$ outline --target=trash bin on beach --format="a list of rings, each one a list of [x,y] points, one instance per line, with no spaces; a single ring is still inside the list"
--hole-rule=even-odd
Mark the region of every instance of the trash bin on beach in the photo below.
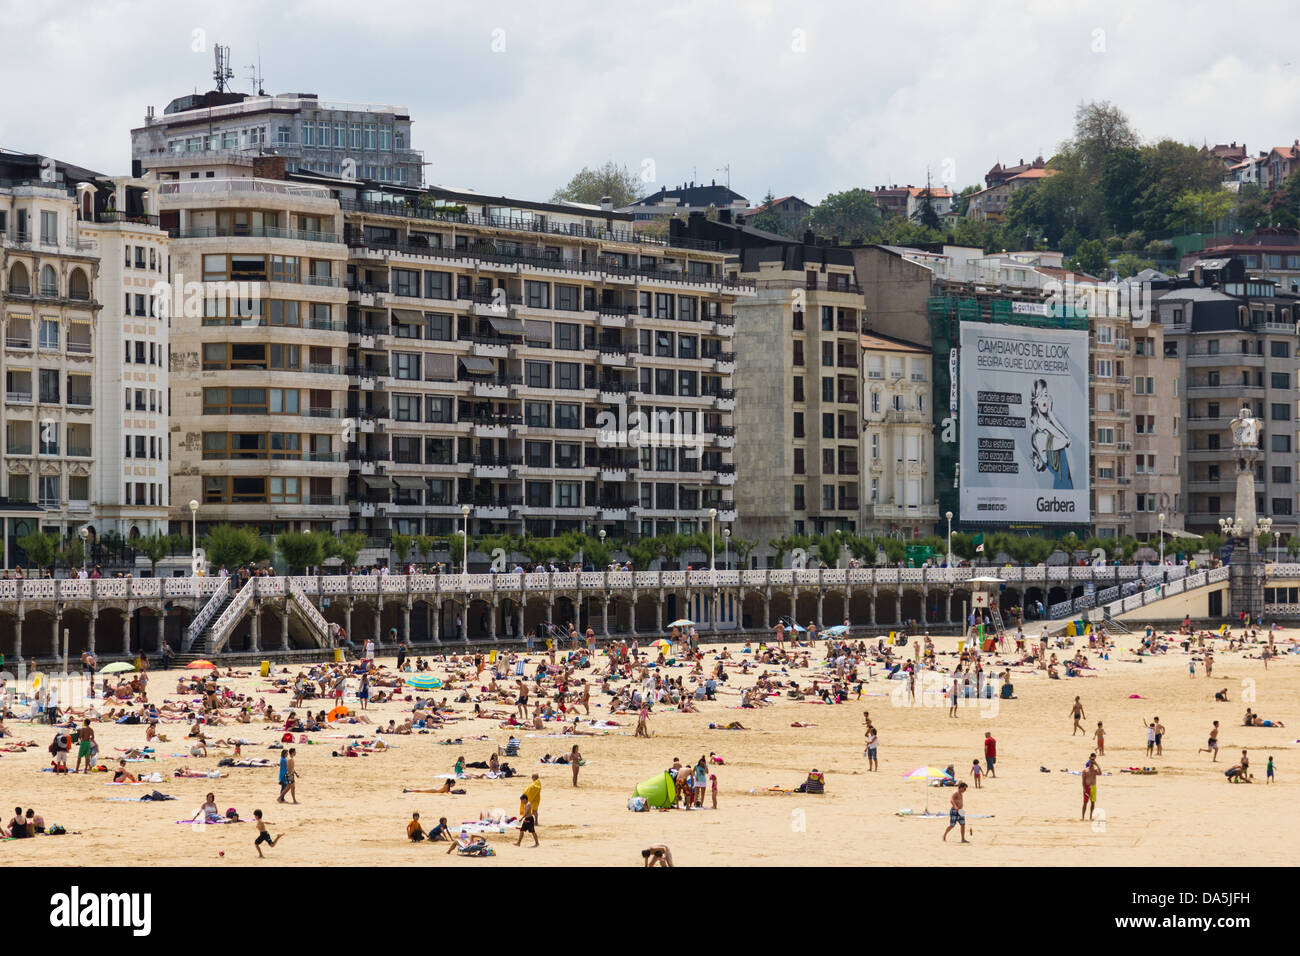
[[[340,663],[344,661],[344,652],[342,648],[335,648],[333,651],[333,661]]]
[[[260,676],[265,677],[269,676],[270,670],[270,662],[263,660],[260,665]]]

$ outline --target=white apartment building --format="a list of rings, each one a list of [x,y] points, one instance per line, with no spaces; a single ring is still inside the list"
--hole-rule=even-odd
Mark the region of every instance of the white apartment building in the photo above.
[[[79,229],[75,184],[95,175],[36,155],[0,153],[0,311],[5,332],[1,357],[5,387],[0,426],[3,431],[5,468],[0,473],[0,491],[7,502],[5,559],[18,561],[15,539],[38,528],[65,538],[92,519],[95,427],[94,372],[99,304],[95,296],[99,274],[98,249]]]
[[[81,235],[95,243],[100,257],[98,336],[93,358],[95,423],[92,446],[95,465],[92,488],[94,513],[89,530],[96,535],[112,531],[127,538],[164,532],[168,529],[169,482],[168,469],[169,317],[155,306],[155,291],[169,276],[169,238],[158,222],[155,181],[118,177],[78,186],[77,210]]]
[[[862,413],[863,421],[861,456],[864,463],[862,487],[866,521],[865,533],[915,538],[929,533],[938,519],[932,463],[932,430],[931,351],[928,347],[874,333],[861,334],[864,364]]]
[[[411,148],[411,122],[408,109],[401,106],[324,101],[314,94],[252,95],[213,91],[175,98],[158,117],[150,106],[144,126],[131,130],[132,156],[144,169],[162,167],[182,155],[211,161],[269,155],[283,157],[288,171],[304,171],[363,179],[416,187],[423,182],[423,154]]]

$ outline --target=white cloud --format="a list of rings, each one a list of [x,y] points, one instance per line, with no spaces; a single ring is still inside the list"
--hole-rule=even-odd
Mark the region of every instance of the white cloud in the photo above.
[[[313,91],[332,99],[404,104],[415,119],[414,144],[431,163],[428,179],[521,196],[546,197],[580,167],[615,159],[637,171],[652,158],[657,185],[724,178],[718,168],[730,163],[733,186],[754,200],[770,189],[815,201],[829,191],[885,183],[919,183],[951,161],[958,186],[978,182],[991,164],[1048,154],[1070,133],[1077,103],[1109,98],[1126,110],[1144,138],[1246,142],[1256,151],[1300,136],[1300,56],[1289,49],[1291,7],[1283,0],[1260,0],[1244,18],[1215,3],[1157,2],[898,3],[702,2],[622,5],[594,0],[452,4],[396,0],[293,2],[34,4],[0,0],[8,43],[0,71],[0,145],[45,153],[108,172],[129,167],[129,128],[173,97],[211,87],[212,43],[231,45],[236,89],[249,90],[248,67],[260,52],[269,92]],[[192,51],[194,30],[204,30],[205,49]],[[493,39],[504,37],[505,52],[492,52]]]

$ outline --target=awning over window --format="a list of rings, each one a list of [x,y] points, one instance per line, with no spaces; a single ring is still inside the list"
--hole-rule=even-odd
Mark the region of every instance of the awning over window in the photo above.
[[[502,334],[521,335],[525,335],[525,327],[523,321],[515,317],[505,316],[490,316],[489,322],[493,329]]]
[[[390,478],[382,476],[373,476],[361,475],[361,480],[368,490],[373,491],[389,491],[392,487],[392,482]]]
[[[488,358],[475,356],[458,356],[461,367],[471,374],[495,374],[497,370],[494,360]]]
[[[424,320],[423,313],[418,311],[405,309],[399,309],[393,308],[392,313],[394,318],[401,322],[410,323],[422,324]]]
[[[394,476],[392,480],[394,481],[399,489],[408,490],[420,490],[424,488],[425,482],[423,478],[412,476]]]

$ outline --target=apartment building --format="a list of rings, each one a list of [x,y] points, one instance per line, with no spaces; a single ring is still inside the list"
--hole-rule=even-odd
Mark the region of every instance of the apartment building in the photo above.
[[[862,525],[861,410],[861,362],[862,296],[849,247],[837,247],[806,233],[802,242],[737,223],[726,212],[714,223],[699,215],[675,226],[675,235],[685,239],[716,243],[729,251],[728,272],[733,276],[756,284],[754,297],[736,302],[736,458],[739,522],[736,534],[759,543],[750,560],[762,560],[769,540],[783,535],[858,529]]]
[[[1182,486],[1187,505],[1187,529],[1199,533],[1218,531],[1218,519],[1233,515],[1236,504],[1236,464],[1232,457],[1231,421],[1244,406],[1265,423],[1259,441],[1264,454],[1256,466],[1256,510],[1260,515],[1274,517],[1274,531],[1287,536],[1297,533],[1297,437],[1295,420],[1300,399],[1296,367],[1300,297],[1279,292],[1271,280],[1251,278],[1241,259],[1208,260],[1195,266],[1191,280],[1172,284],[1161,290],[1155,306],[1164,333],[1165,353],[1177,355],[1185,391],[1185,426],[1181,439],[1183,461]]]
[[[865,533],[912,538],[930,534],[940,515],[935,497],[933,469],[933,393],[931,389],[931,350],[925,346],[865,330],[861,336],[864,366],[862,414],[864,419],[862,445]]]
[[[347,234],[347,412],[358,421],[349,485],[350,522],[380,546],[392,532],[445,536],[468,525],[469,534],[520,533],[547,536],[571,530],[604,531],[614,538],[694,531],[735,520],[734,305],[754,295],[752,281],[727,278],[716,245],[677,238],[657,240],[632,232],[633,215],[598,206],[534,202],[435,187],[423,192],[336,181]]]
[[[1091,453],[1092,530],[1099,538],[1134,536],[1146,540],[1160,533],[1159,515],[1165,514],[1165,532],[1183,529],[1185,512],[1181,481],[1183,415],[1181,409],[1184,378],[1175,349],[1166,347],[1165,330],[1159,323],[1135,322],[1128,312],[1106,307],[1104,298],[1094,300],[1101,306],[1089,317]]]
[[[1186,254],[1181,264],[1183,271],[1190,272],[1199,267],[1204,268],[1206,260],[1223,260],[1238,258],[1251,277],[1272,281],[1280,292],[1300,293],[1300,230],[1288,228],[1257,229],[1248,236],[1219,237],[1208,242],[1206,248]]]
[[[313,94],[250,95],[226,91],[211,91],[172,99],[159,117],[150,106],[143,126],[131,130],[132,156],[144,168],[160,168],[180,155],[216,161],[224,157],[280,156],[289,172],[304,171],[418,187],[423,183],[423,153],[411,148],[411,121],[407,107],[326,101]]]
[[[159,224],[156,202],[157,183],[152,180],[116,176],[77,185],[77,214],[81,236],[95,244],[100,258],[98,297],[101,302],[93,353],[95,422],[91,442],[85,443],[80,427],[68,436],[70,452],[92,448],[95,465],[92,488],[93,516],[89,530],[94,535],[113,532],[129,538],[168,530],[169,483],[168,464],[169,319],[166,310],[159,308],[155,298],[169,274],[169,237]]]
[[[65,538],[92,520],[92,481],[95,470],[95,351],[100,303],[96,297],[100,268],[98,248],[80,231],[76,187],[96,174],[37,155],[5,152],[0,153],[0,306],[4,327],[2,360],[5,385],[3,421],[5,467],[0,475],[0,491],[6,500],[6,559],[22,561],[15,539],[38,528]]]
[[[227,522],[253,524],[268,534],[288,530],[344,530],[348,525],[346,443],[353,435],[348,414],[346,291],[342,285],[348,262],[339,203],[329,188],[285,181],[282,158],[178,154],[154,158],[160,226],[170,234],[171,288],[169,402],[170,517],[188,523],[190,500],[199,502],[198,527]]]

